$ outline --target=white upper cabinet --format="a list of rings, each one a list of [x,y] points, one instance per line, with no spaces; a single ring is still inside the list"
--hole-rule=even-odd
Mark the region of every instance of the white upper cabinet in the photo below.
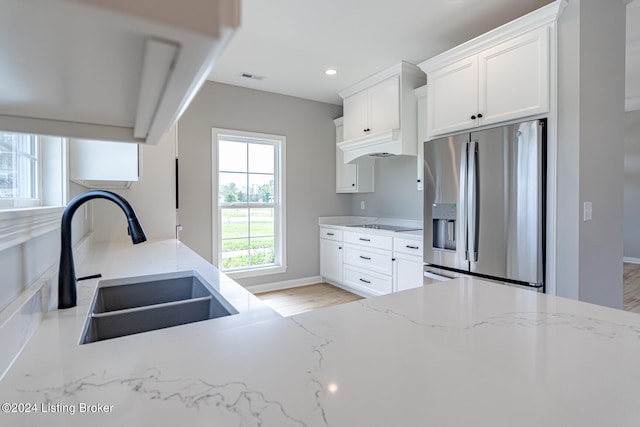
[[[484,125],[549,112],[549,28],[545,26],[487,50],[478,55],[479,80],[480,89],[478,113],[484,116],[477,120]]]
[[[132,182],[138,181],[141,172],[139,151],[142,147],[137,144],[126,144],[119,142],[69,139],[69,179],[81,185],[90,188],[129,188]]]
[[[352,139],[366,134],[366,130],[369,128],[370,116],[369,111],[368,92],[364,91],[344,99],[343,106],[343,113],[348,114],[349,118],[344,124],[343,131],[344,137],[338,142],[341,142],[345,139]]]
[[[424,73],[414,65],[405,62],[401,62],[345,89],[339,94],[343,98],[344,126],[344,141],[337,145],[343,152],[344,162],[348,163],[363,156],[416,155],[417,151],[416,99],[413,90],[426,82]]]
[[[429,81],[427,88],[427,132],[428,136],[444,134],[458,130],[470,128],[476,125],[477,121],[475,115],[478,109],[478,74],[477,57],[469,57],[428,73]]]
[[[353,95],[344,100],[343,110],[345,118],[344,139],[348,140],[390,129],[398,129],[400,126],[399,113],[400,109],[399,100],[399,76],[394,76],[369,88],[369,89]]]
[[[162,136],[179,118],[211,71],[215,61],[239,24],[239,0],[185,0],[178,2],[171,0],[155,0],[151,2],[124,0],[48,0],[30,1],[0,0],[0,34],[2,58],[0,62],[1,91],[0,102],[0,128],[4,130],[86,139],[157,144]]]
[[[375,159],[370,157],[364,157],[356,160],[351,163],[344,163],[343,155],[343,151],[336,146],[336,193],[366,193],[374,191],[374,175]],[[343,142],[343,133],[344,129],[343,122],[343,117],[333,120],[336,127],[336,143]]]
[[[557,17],[561,11],[562,2],[555,2],[424,62],[419,65],[428,75],[427,95],[427,139],[477,127],[548,113],[550,108],[550,47]]]

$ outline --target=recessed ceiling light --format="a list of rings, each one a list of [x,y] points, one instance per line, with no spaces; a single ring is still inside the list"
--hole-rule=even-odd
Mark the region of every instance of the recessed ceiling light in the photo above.
[[[332,68],[330,68],[325,70],[325,74],[329,76],[333,76],[337,74],[337,70]]]

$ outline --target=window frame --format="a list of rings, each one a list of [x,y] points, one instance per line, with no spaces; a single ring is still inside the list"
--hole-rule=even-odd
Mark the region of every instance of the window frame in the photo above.
[[[212,244],[213,260],[221,271],[232,278],[256,277],[261,275],[282,273],[287,270],[286,241],[286,197],[285,190],[286,136],[217,128],[212,128],[212,231],[213,229]],[[274,192],[280,200],[273,203],[249,202],[219,203],[219,178],[220,174],[219,163],[219,148],[221,139],[233,140],[242,142],[272,144],[275,150],[274,179]],[[250,208],[274,208],[274,263],[269,265],[257,266],[226,270],[222,269],[222,209],[235,207],[243,209]]]

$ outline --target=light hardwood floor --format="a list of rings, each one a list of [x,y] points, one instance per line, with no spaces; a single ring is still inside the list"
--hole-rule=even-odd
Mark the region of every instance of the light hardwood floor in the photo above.
[[[308,311],[345,303],[362,299],[361,297],[325,283],[311,285],[270,292],[259,293],[255,295],[280,314],[286,317]]]
[[[316,309],[345,303],[362,299],[361,297],[325,283],[306,286],[256,294],[255,295],[283,316],[289,316]],[[624,263],[623,309],[631,312],[640,313],[640,264]]]
[[[640,313],[640,265],[638,264],[624,263],[623,284],[623,310]]]

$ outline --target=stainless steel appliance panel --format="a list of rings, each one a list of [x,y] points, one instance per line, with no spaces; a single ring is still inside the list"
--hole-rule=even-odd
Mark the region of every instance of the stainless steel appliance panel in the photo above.
[[[472,133],[469,151],[469,231],[469,246],[472,250],[471,255],[470,271],[474,273],[531,283],[543,283],[542,255],[542,201],[543,193],[542,166],[543,122],[535,121],[526,122]]]
[[[465,238],[466,232],[464,218],[464,201],[460,201],[460,194],[466,194],[466,147],[468,142],[469,134],[464,134],[426,142],[424,148],[424,261],[431,264],[464,270],[468,270],[469,264],[465,257]]]

